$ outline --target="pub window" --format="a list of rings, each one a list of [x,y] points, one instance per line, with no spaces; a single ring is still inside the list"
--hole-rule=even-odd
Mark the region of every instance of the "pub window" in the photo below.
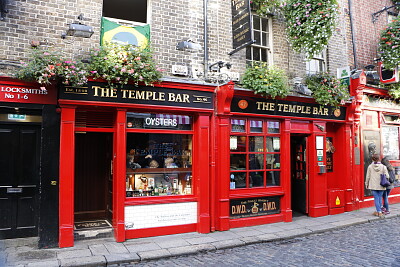
[[[272,39],[271,32],[271,19],[269,18],[262,17],[255,15],[252,16],[253,36],[256,42],[246,48],[246,60],[249,65],[253,62],[267,62],[268,64],[272,64],[272,57],[270,56],[271,52],[272,42],[271,44]]]
[[[324,51],[320,53],[315,55],[308,61],[306,61],[306,73],[311,75],[323,72],[326,70],[326,61],[325,56],[326,52]]]
[[[134,113],[128,112],[127,119],[126,165],[127,169],[126,180],[126,197],[143,197],[166,196],[189,195],[193,194],[192,175],[192,149],[193,145],[192,138],[192,120],[191,116],[163,114]]]
[[[263,188],[269,186],[280,186],[280,161],[281,157],[280,148],[280,121],[244,119],[231,119],[230,154],[230,189],[251,188]]]
[[[115,19],[117,23],[124,24],[131,24],[128,26],[136,26],[142,24],[147,24],[147,8],[148,0],[136,0],[132,1],[120,0],[103,0],[103,16],[109,18]],[[123,21],[132,22],[138,22],[133,25],[130,23],[123,23]]]

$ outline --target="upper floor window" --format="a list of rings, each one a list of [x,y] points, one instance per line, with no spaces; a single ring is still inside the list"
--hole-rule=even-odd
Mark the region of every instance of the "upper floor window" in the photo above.
[[[256,42],[252,45],[246,48],[246,60],[249,64],[254,61],[261,62],[266,62],[270,64],[272,63],[272,57],[270,57],[271,49],[272,46],[271,43],[272,38],[271,33],[272,33],[271,28],[271,19],[262,17],[255,15],[252,16],[253,36]]]
[[[326,66],[325,51],[321,52],[321,53],[314,55],[312,59],[306,62],[306,70],[307,74],[315,74],[320,73],[326,71]]]
[[[129,1],[125,0],[103,0],[103,16],[116,19],[128,21],[132,21],[142,23],[147,23],[147,0],[133,0]]]

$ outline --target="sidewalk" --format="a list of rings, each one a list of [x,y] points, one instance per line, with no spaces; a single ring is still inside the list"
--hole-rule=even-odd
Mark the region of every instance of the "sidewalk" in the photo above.
[[[8,240],[0,240],[0,266],[38,267],[69,266],[115,266],[122,263],[131,263],[173,256],[192,254],[204,251],[210,251],[257,243],[274,241],[323,232],[351,225],[369,222],[380,218],[371,215],[375,209],[371,207],[341,214],[315,218],[303,216],[293,218],[293,222],[287,223],[283,222],[243,228],[237,228],[222,232],[215,232],[207,234],[192,233],[135,239],[120,243],[115,242],[112,238],[76,241],[73,248],[37,249],[37,238],[28,238]],[[391,215],[386,215],[386,219],[400,216],[400,204],[391,204]]]

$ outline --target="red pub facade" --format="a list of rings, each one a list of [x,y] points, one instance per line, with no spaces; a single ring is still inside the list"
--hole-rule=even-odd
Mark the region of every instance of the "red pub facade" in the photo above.
[[[285,99],[269,99],[255,95],[249,90],[234,89],[234,83],[217,86],[171,82],[165,81],[153,87],[127,85],[118,89],[110,89],[103,83],[93,81],[83,88],[60,87],[59,102],[61,110],[59,212],[59,247],[74,246],[74,222],[103,218],[111,221],[116,241],[121,242],[127,239],[196,231],[200,233],[291,220],[294,213],[317,217],[354,210],[354,190],[352,167],[353,162],[352,141],[353,122],[349,114],[349,105],[337,108],[317,104],[310,98],[292,96]]]

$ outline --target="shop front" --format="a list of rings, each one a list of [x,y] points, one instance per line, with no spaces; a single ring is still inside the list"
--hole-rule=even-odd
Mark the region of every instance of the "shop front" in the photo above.
[[[353,209],[353,199],[351,179],[352,153],[351,133],[352,123],[347,122],[347,107],[338,107],[324,106],[314,103],[311,98],[289,97],[283,100],[263,98],[244,90],[234,90],[227,99],[231,98],[230,108],[218,109],[217,126],[217,136],[218,158],[221,166],[217,170],[219,179],[216,202],[216,230],[227,230],[231,228],[286,221],[291,221],[293,216],[302,215],[316,217],[345,212]]]
[[[372,162],[371,158],[373,154],[377,154],[382,158],[386,157],[394,168],[396,177],[394,184],[394,189],[392,189],[389,198],[389,203],[398,203],[400,199],[400,154],[399,150],[400,146],[399,137],[400,122],[399,118],[400,114],[400,107],[399,103],[390,97],[387,91],[366,85],[365,73],[361,73],[360,77],[352,79],[352,88],[356,93],[357,99],[359,99],[357,108],[359,114],[358,118],[359,130],[359,157],[363,167],[358,170],[360,178],[358,184],[358,192],[360,201],[359,208],[370,207],[374,205],[371,191],[366,189],[364,184],[367,168]]]
[[[56,242],[54,231],[58,221],[52,212],[57,202],[57,182],[58,162],[50,159],[57,159],[58,155],[59,123],[59,117],[56,111],[56,89],[51,86],[44,87],[35,83],[29,83],[9,78],[1,77],[0,82],[0,160],[1,177],[0,192],[0,239],[39,236],[39,247],[50,246]],[[39,220],[39,218],[46,218],[46,220]]]
[[[116,241],[121,242],[126,239],[189,232],[206,233],[210,231],[210,143],[213,130],[211,124],[214,107],[214,87],[210,86],[167,82],[163,82],[153,87],[127,85],[117,89],[111,89],[104,83],[92,81],[85,88],[61,87],[59,101],[61,108],[60,180],[59,229],[59,247],[73,246],[76,223],[104,220],[112,226]]]

